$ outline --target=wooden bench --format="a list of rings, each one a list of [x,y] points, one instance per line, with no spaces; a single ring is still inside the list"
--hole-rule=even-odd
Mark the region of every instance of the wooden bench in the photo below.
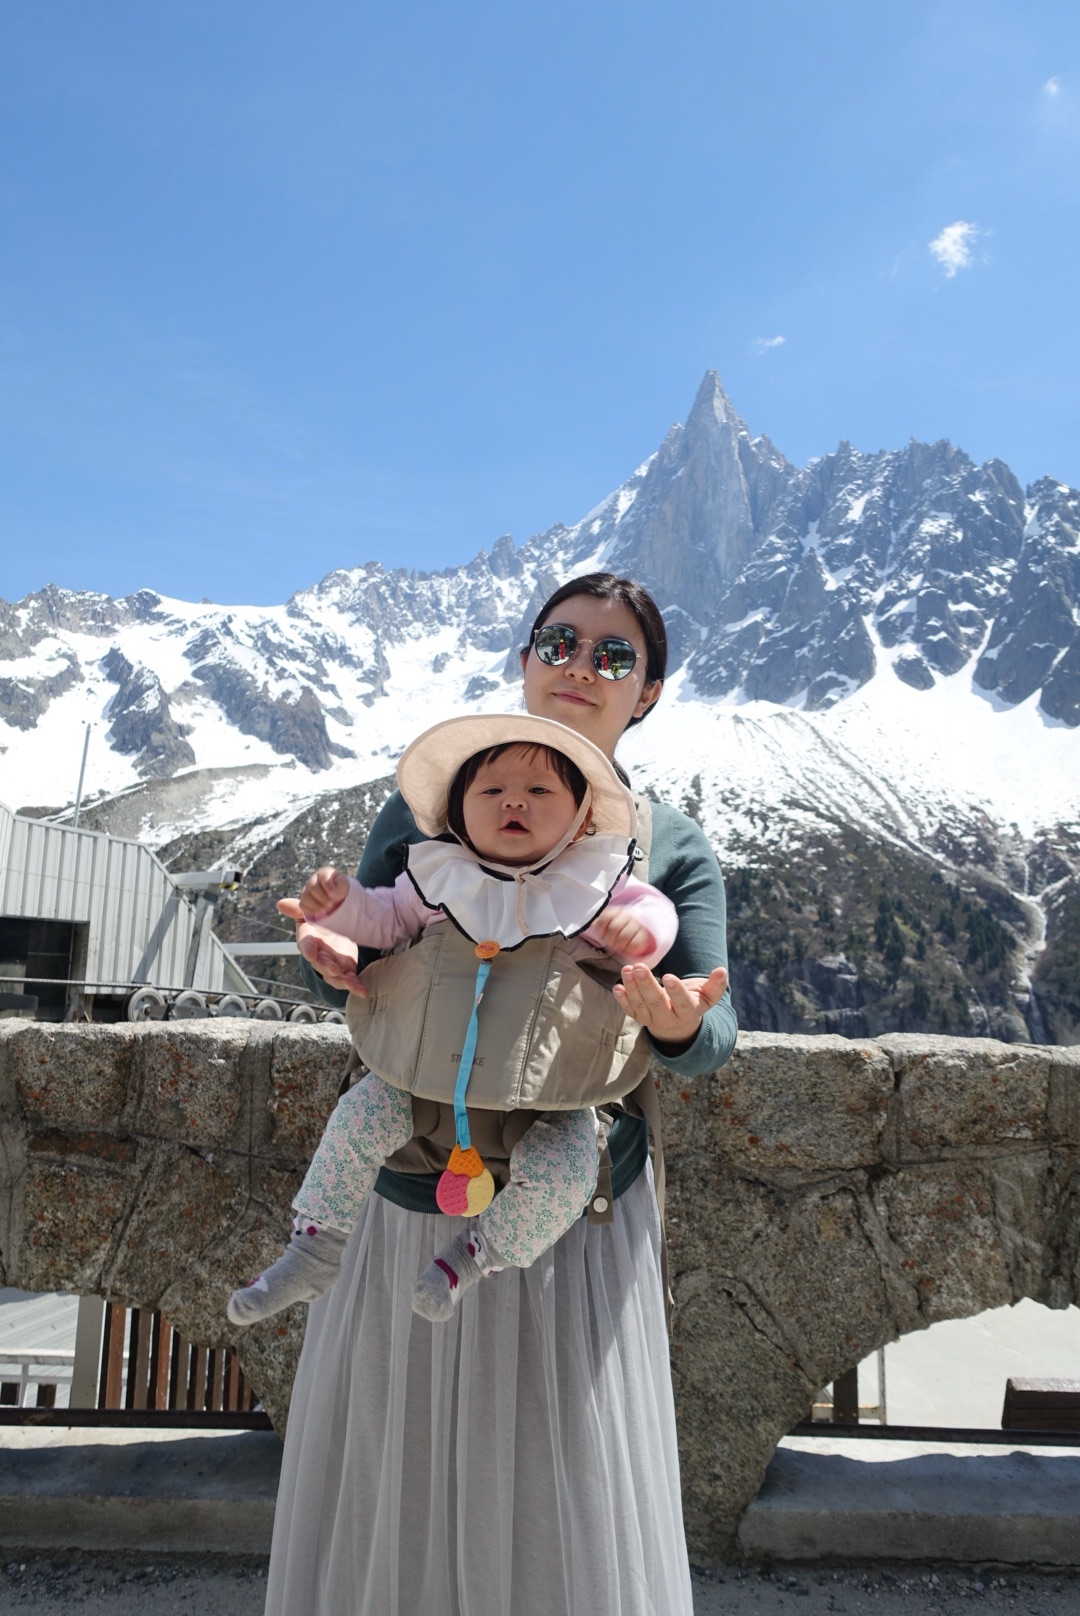
[[[1031,1431],[1080,1432],[1080,1380],[1009,1378],[1007,1382],[1001,1425],[1003,1430],[1017,1429]]]

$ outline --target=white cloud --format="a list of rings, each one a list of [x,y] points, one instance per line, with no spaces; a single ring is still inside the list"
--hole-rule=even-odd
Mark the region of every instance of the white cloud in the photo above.
[[[937,237],[929,243],[929,250],[943,268],[947,278],[953,278],[960,269],[970,267],[972,260],[972,247],[980,232],[976,224],[960,220],[945,227]]]
[[[756,352],[763,353],[769,350],[775,349],[785,344],[787,339],[782,334],[767,338],[759,338],[755,340],[754,347]]]
[[[1060,92],[1060,84],[1057,76],[1052,76],[1043,85],[1043,93],[1050,98],[1057,96]]]

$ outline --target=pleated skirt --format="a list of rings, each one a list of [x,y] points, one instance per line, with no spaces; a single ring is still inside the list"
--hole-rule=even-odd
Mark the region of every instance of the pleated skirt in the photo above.
[[[414,1279],[461,1223],[441,1216],[410,1213],[373,1194],[346,1251],[341,1277],[329,1295],[312,1305],[291,1407],[268,1578],[266,1616],[692,1616],[692,1597],[682,1520],[674,1414],[659,1260],[659,1217],[648,1169],[615,1204],[615,1221],[598,1227],[583,1220],[528,1270],[509,1269],[472,1288],[450,1322],[434,1326],[411,1312]]]

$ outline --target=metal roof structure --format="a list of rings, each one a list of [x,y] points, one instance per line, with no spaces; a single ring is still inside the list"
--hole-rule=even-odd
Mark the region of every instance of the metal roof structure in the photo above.
[[[126,991],[138,983],[170,990],[189,988],[207,992],[256,993],[254,986],[211,931],[212,902],[190,901],[183,890],[192,886],[191,878],[175,878],[146,846],[135,841],[22,816],[0,803],[0,918],[62,922],[81,928],[72,957],[71,976],[91,994]]]
[[[6,1352],[22,1353],[43,1349],[74,1353],[79,1297],[60,1293],[39,1294],[4,1287],[0,1292],[0,1363],[7,1363]]]

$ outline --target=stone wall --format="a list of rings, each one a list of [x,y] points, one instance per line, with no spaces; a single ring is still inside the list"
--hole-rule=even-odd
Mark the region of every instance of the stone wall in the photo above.
[[[910,1036],[870,1041],[750,1034],[722,1073],[690,1082],[660,1074],[668,1171],[668,1229],[675,1314],[672,1350],[689,1540],[702,1560],[730,1549],[739,1516],[758,1487],[777,1439],[806,1413],[819,1388],[879,1346],[942,1319],[966,1316],[1028,1296],[1055,1308],[1080,1300],[1080,1050]],[[0,1279],[33,1290],[63,1289],[161,1309],[189,1338],[232,1346],[279,1428],[283,1428],[305,1311],[301,1308],[248,1332],[235,1333],[223,1318],[226,1295],[279,1249],[292,1195],[336,1097],[347,1046],[344,1029],[276,1027],[227,1021],[170,1025],[63,1027],[0,1023]]]

